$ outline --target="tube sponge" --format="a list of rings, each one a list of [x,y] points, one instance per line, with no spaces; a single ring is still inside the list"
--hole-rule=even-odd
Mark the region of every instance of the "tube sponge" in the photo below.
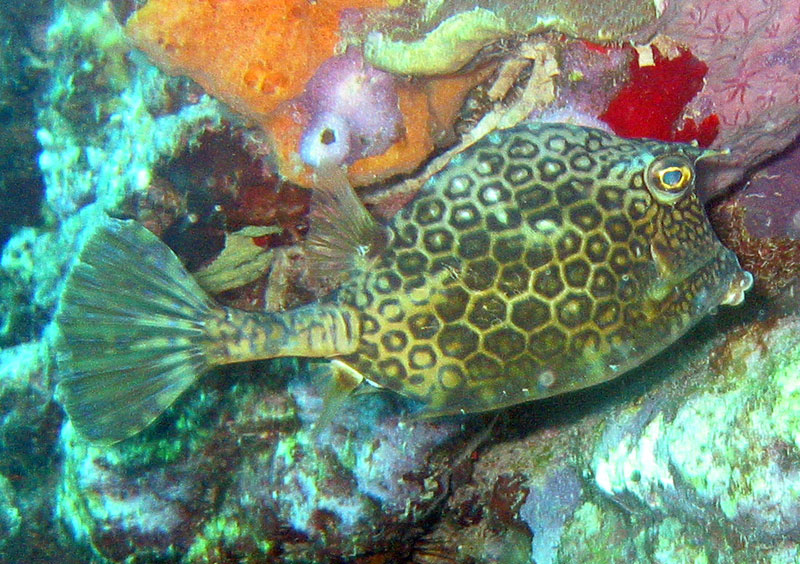
[[[403,134],[403,116],[399,108],[394,76],[373,67],[365,62],[359,50],[351,48],[344,55],[332,57],[323,63],[309,82],[300,101],[312,117],[301,138],[300,155],[304,163],[316,167],[323,163],[348,164],[365,157],[382,154]]]
[[[316,116],[303,133],[300,144],[300,155],[303,162],[315,168],[326,163],[341,164],[345,162],[352,162],[351,149],[351,128],[347,121],[339,115],[329,112],[324,112]]]

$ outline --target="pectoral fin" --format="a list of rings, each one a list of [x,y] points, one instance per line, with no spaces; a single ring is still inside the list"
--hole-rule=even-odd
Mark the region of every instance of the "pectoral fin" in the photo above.
[[[315,176],[316,180],[312,196],[309,233],[306,242],[306,250],[309,255],[309,269],[313,279],[329,279],[347,275],[364,270],[387,246],[390,241],[390,231],[377,222],[364,206],[347,180],[345,169],[330,165],[318,168]]]

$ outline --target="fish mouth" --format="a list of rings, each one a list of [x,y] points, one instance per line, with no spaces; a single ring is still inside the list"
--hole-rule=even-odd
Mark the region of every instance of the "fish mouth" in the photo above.
[[[720,304],[734,306],[741,304],[744,300],[746,292],[752,287],[754,279],[753,275],[749,272],[740,268],[732,280],[729,287]]]
[[[737,255],[717,242],[715,252],[696,269],[690,272],[685,282],[689,288],[694,286],[700,288],[694,293],[693,304],[694,313],[699,317],[714,311],[719,305],[728,305],[733,306],[741,304],[744,299],[746,291],[752,287],[753,279],[752,274],[741,267]]]
[[[690,316],[696,320],[710,312],[720,305],[738,305],[743,302],[746,291],[752,287],[753,275],[742,268],[735,254],[716,241],[711,253],[697,254],[692,261],[680,268],[670,268],[669,261],[665,260],[655,248],[650,249],[661,278],[660,282],[650,289],[649,294],[658,310],[673,300],[689,299],[691,305],[689,309]]]
[[[669,275],[660,279],[658,283],[650,288],[641,306],[644,315],[641,324],[636,326],[634,336],[636,341],[632,346],[629,342],[626,348],[618,348],[607,356],[606,365],[616,365],[619,374],[640,364],[676,341],[704,317],[715,312],[720,305],[736,305],[742,302],[745,292],[752,284],[752,275],[741,267],[735,254],[717,241],[710,252],[697,255],[693,261],[679,269],[671,271]]]

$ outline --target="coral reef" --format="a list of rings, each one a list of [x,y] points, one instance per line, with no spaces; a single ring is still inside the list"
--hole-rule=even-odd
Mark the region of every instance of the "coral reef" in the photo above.
[[[6,242],[14,226],[33,224],[40,219],[40,203],[44,191],[40,173],[35,165],[38,148],[33,133],[36,128],[34,102],[41,94],[42,80],[46,74],[41,56],[44,49],[43,36],[52,8],[48,2],[34,1],[24,5],[8,4],[0,7],[0,38],[4,47],[0,55],[0,124],[4,132],[0,140],[0,245]]]
[[[463,75],[448,77],[439,77],[422,82],[393,81],[395,92],[371,88],[369,84],[362,84],[371,95],[363,98],[361,106],[357,112],[361,125],[357,128],[368,132],[367,140],[371,141],[379,131],[380,141],[373,149],[385,146],[384,139],[397,138],[384,152],[356,160],[348,169],[348,178],[354,186],[376,183],[396,175],[411,173],[419,167],[437,146],[445,145],[453,141],[453,128],[461,103],[470,89],[491,74],[491,67],[484,67]],[[281,106],[267,118],[265,126],[280,176],[302,186],[312,186],[313,169],[303,158],[303,139],[309,140],[309,132],[325,133],[315,125],[336,119],[340,127],[347,124],[347,120],[320,107],[315,116],[305,103],[306,95]],[[352,148],[347,144],[324,149],[341,151],[341,160],[347,161],[354,156],[347,153]],[[385,102],[395,97],[401,121],[397,124],[394,107],[390,110]],[[400,134],[390,133],[398,127]],[[382,81],[388,86],[390,81]]]
[[[734,541],[740,535],[757,543],[780,544],[787,540],[796,540],[800,514],[794,494],[800,474],[794,460],[798,446],[796,374],[798,369],[798,322],[795,317],[778,322],[757,323],[733,333],[727,340],[710,351],[707,372],[702,364],[689,367],[689,372],[700,378],[676,409],[669,409],[669,393],[658,394],[639,408],[618,409],[616,418],[609,420],[594,451],[592,467],[597,485],[606,493],[618,498],[640,503],[646,508],[685,515],[697,520],[714,523],[722,536]]]
[[[181,97],[167,83],[163,75],[142,61],[130,65],[121,30],[108,10],[93,10],[66,4],[47,32],[47,63],[52,69],[38,119],[37,139],[42,147],[38,162],[46,187],[43,204],[46,214],[57,228],[27,228],[19,231],[3,249],[0,261],[9,304],[16,304],[1,324],[11,340],[23,323],[31,325],[28,331],[38,334],[57,297],[63,272],[82,227],[96,214],[120,208],[126,200],[147,191],[156,164],[198,138],[209,128],[218,126],[220,119],[218,103],[194,92],[194,103],[185,102],[175,114],[168,111],[167,99]]]
[[[456,0],[424,3],[420,15],[403,26],[391,28],[378,24],[365,41],[365,55],[372,64],[399,74],[425,75],[450,73],[458,70],[471,60],[483,47],[502,38],[552,31],[596,41],[618,40],[631,36],[640,28],[655,21],[660,11],[657,3],[643,1],[625,2],[603,0],[588,4],[574,1],[529,1],[485,0],[469,2]]]
[[[88,562],[91,554],[76,546],[70,535],[60,536],[53,504],[62,467],[56,444],[64,413],[52,397],[51,329],[45,328],[59,292],[63,273],[84,228],[99,214],[110,210],[120,214],[137,199],[155,198],[155,191],[149,192],[155,169],[220,123],[219,105],[183,80],[168,80],[140,56],[128,56],[129,48],[106,4],[57,2],[49,29],[36,22],[24,31],[36,35],[38,43],[29,55],[40,54],[45,89],[40,99],[32,98],[37,110],[38,130],[29,142],[41,144],[39,158],[25,164],[43,178],[42,209],[44,223],[17,230],[3,248],[0,269],[2,350],[0,354],[0,484],[0,530],[3,538],[0,559],[10,562]],[[20,205],[26,196],[24,185],[18,185],[21,200],[11,200]],[[24,7],[34,17],[38,9],[30,3]],[[28,150],[22,148],[15,157],[23,157]],[[173,211],[185,215],[178,204]],[[27,213],[21,204],[17,211]]]
[[[693,6],[690,2],[648,3],[597,2],[588,8],[565,2],[486,2],[477,7],[458,2],[422,3],[411,2],[391,11],[380,5],[352,5],[348,11],[327,2],[316,4],[303,24],[326,39],[314,49],[306,49],[295,34],[287,49],[300,52],[287,58],[301,70],[268,72],[276,37],[256,31],[256,44],[238,41],[238,30],[254,28],[255,16],[275,16],[275,10],[290,10],[290,3],[277,8],[260,6],[258,14],[244,11],[236,2],[225,3],[230,16],[217,25],[214,14],[195,10],[188,19],[182,10],[161,19],[157,14],[169,12],[169,1],[153,0],[131,17],[127,29],[136,42],[167,70],[189,74],[241,114],[261,124],[270,136],[282,176],[308,186],[310,176],[296,156],[303,141],[307,152],[310,140],[331,127],[342,128],[347,120],[321,107],[310,108],[299,99],[309,80],[325,60],[344,49],[344,44],[362,43],[368,63],[393,72],[416,75],[447,73],[496,55],[492,41],[511,42],[520,33],[553,31],[598,42],[623,37],[645,42],[655,34],[655,53],[648,53],[648,45],[637,46],[639,58],[629,69],[617,68],[612,81],[604,81],[611,91],[624,87],[611,107],[595,104],[589,113],[561,99],[553,105],[558,112],[536,114],[561,119],[575,113],[594,118],[603,115],[621,133],[678,140],[696,139],[707,145],[719,134],[716,144],[734,149],[729,156],[719,158],[720,168],[709,179],[709,193],[717,192],[759,160],[785,146],[800,130],[791,110],[798,85],[794,69],[798,41],[795,28],[780,29],[795,17],[790,2],[776,2],[760,12],[745,2]],[[397,130],[394,120],[374,150],[384,147],[386,139],[399,135],[386,158],[357,160],[350,178],[360,185],[414,170],[439,143],[428,119],[422,116],[431,104],[413,84],[397,93],[404,124]],[[371,131],[382,128],[392,110],[367,113]],[[347,146],[336,143],[324,149],[342,152],[334,158],[346,159]],[[386,94],[379,94],[368,103],[385,108]],[[563,74],[580,82],[579,74],[566,65]],[[551,33],[548,42],[563,45],[564,37]],[[239,66],[220,63],[221,59],[240,61]],[[259,77],[252,85],[244,79],[254,73]],[[574,89],[561,87],[560,92],[567,95]],[[599,48],[613,55],[617,48]],[[296,100],[280,108],[279,101]],[[453,124],[440,122],[445,131]],[[215,34],[200,33],[213,27]]]
[[[732,196],[746,211],[744,219],[747,230],[755,237],[763,238],[776,237],[788,237],[796,240],[800,238],[800,186],[797,181],[800,170],[800,138],[789,149],[759,167]]]
[[[301,102],[313,117],[300,142],[300,156],[303,161],[313,167],[317,167],[324,163],[349,164],[364,157],[382,154],[398,139],[401,133],[403,118],[399,108],[394,77],[365,63],[358,49],[350,49],[346,54],[326,60],[307,83]]]
[[[165,239],[225,302],[246,308],[289,307],[314,296],[303,284],[304,257],[297,245],[307,229],[308,192],[311,170],[299,149],[308,131],[366,132],[369,146],[356,134],[339,154],[356,185],[373,184],[396,174],[411,174],[436,150],[449,146],[484,116],[513,103],[538,62],[522,52],[517,31],[551,31],[536,36],[556,63],[548,106],[535,108],[534,118],[596,121],[618,99],[638,108],[630,134],[711,141],[709,115],[720,117],[714,148],[730,147],[706,180],[707,195],[719,194],[758,163],[797,139],[800,46],[797,5],[792,1],[642,2],[632,16],[616,2],[537,2],[524,8],[568,6],[544,27],[532,27],[533,11],[506,17],[520,3],[484,1],[473,15],[468,2],[251,2],[248,14],[239,2],[116,1],[117,14],[138,14],[122,29],[104,1],[58,2],[3,7],[0,18],[3,39],[0,119],[4,125],[1,224],[9,238],[0,258],[0,558],[9,562],[170,561],[373,562],[649,562],[786,563],[800,560],[797,383],[799,370],[797,147],[753,173],[742,190],[713,205],[720,234],[756,276],[757,297],[748,310],[708,320],[689,338],[616,384],[504,411],[497,416],[419,421],[405,418],[401,400],[380,394],[361,395],[327,428],[313,435],[308,428],[320,416],[326,365],[289,360],[254,364],[209,374],[150,431],[105,451],[79,441],[52,396],[51,315],[68,265],[86,227],[104,212],[136,217]],[[438,72],[466,64],[461,73],[432,79],[389,74],[379,46],[410,47],[421,72]],[[249,130],[188,78],[166,77],[126,42],[124,30],[172,72],[188,72],[201,86],[266,131]],[[413,194],[413,184],[370,188],[377,215],[390,215]],[[260,23],[285,14],[285,32],[298,22],[318,40],[312,49],[298,33],[267,38]],[[324,102],[343,76],[357,76],[358,107],[345,93],[333,107]],[[486,97],[508,60],[522,60],[502,96]],[[159,58],[166,47],[205,62],[181,63]],[[598,45],[609,34],[653,44]],[[210,6],[238,11],[237,17],[201,17]],[[619,18],[602,26],[591,10],[616,10]],[[661,72],[671,67],[695,69],[691,81]],[[679,81],[675,96],[661,96],[660,81]],[[153,24],[154,35],[144,34],[145,15]],[[365,41],[367,63],[357,56]]]
[[[719,135],[713,146],[732,150],[728,156],[720,159],[720,167],[715,176],[709,179],[709,193],[718,193],[733,182],[741,178],[749,168],[790,144],[800,134],[800,120],[797,109],[800,98],[800,13],[796,2],[789,0],[756,3],[745,0],[736,0],[728,2],[669,2],[658,25],[659,32],[688,47],[694,55],[708,66],[704,89],[687,105],[685,116],[696,119],[714,112],[720,119]]]
[[[116,561],[147,553],[152,558],[164,558],[177,551],[189,562],[253,559],[293,562],[330,561],[347,554],[387,551],[391,546],[401,546],[416,534],[415,524],[433,511],[446,493],[448,477],[471,447],[463,439],[453,442],[453,436],[471,437],[458,422],[397,422],[395,402],[386,395],[364,396],[325,428],[311,434],[308,425],[319,416],[322,402],[318,380],[326,376],[327,364],[298,365],[296,361],[282,361],[241,368],[232,387],[220,375],[203,385],[203,391],[168,414],[155,430],[110,448],[93,448],[74,435],[69,424],[62,433],[61,444],[65,458],[58,505],[59,514],[77,538],[99,554]]]
[[[569,121],[571,116],[583,116],[591,121],[580,120],[580,124],[608,130],[607,125],[598,118],[617,95],[623,85],[619,78],[627,73],[628,68],[634,65],[635,51],[622,47],[618,48],[606,47],[585,41],[573,41],[566,43],[560,53],[560,72],[556,79],[557,94],[554,104],[540,114],[535,109],[529,119],[540,119],[544,121]],[[551,119],[553,110],[559,112],[558,119]]]
[[[341,38],[339,30],[339,14],[342,10],[378,7],[385,5],[384,0],[323,0],[311,4],[297,0],[244,2],[172,2],[168,0],[152,0],[130,17],[126,24],[126,32],[136,46],[148,53],[160,66],[174,73],[192,76],[209,92],[223,100],[236,111],[256,121],[276,108],[279,103],[298,96],[322,62],[333,55]]]
[[[51,365],[50,352],[46,337],[40,341],[34,341],[0,350],[0,559],[6,562],[38,562],[57,561],[69,564],[85,562],[85,554],[70,542],[58,543],[57,526],[53,518],[53,503],[60,465],[56,444],[63,417],[60,407],[53,401],[50,387]]]
[[[183,3],[177,11],[168,0],[153,0],[131,15],[125,29],[132,41],[168,72],[190,76],[244,117],[261,126],[269,138],[282,177],[309,187],[312,179],[309,164],[316,166],[323,157],[355,165],[349,173],[355,185],[373,182],[414,170],[448,134],[456,115],[451,105],[484,76],[479,74],[463,80],[445,80],[440,83],[450,92],[446,99],[437,95],[437,85],[397,84],[395,78],[365,63],[356,47],[338,56],[347,40],[347,30],[364,28],[357,23],[364,9],[382,7],[386,3],[376,0],[341,2],[328,0],[308,6],[303,2],[227,2],[216,10],[201,2],[196,5]],[[250,39],[247,43],[239,40],[244,29]],[[268,20],[274,25],[259,25]],[[279,21],[285,28],[274,27]]]
[[[756,291],[766,296],[775,297],[788,287],[798,284],[800,273],[800,190],[797,179],[800,168],[800,145],[796,142],[787,151],[767,163],[748,178],[746,183],[729,197],[716,204],[711,211],[711,216],[720,227],[719,234],[724,243],[736,252],[743,266],[754,274]]]

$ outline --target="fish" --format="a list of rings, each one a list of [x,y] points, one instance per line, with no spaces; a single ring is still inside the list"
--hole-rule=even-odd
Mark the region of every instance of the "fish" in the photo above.
[[[225,364],[286,356],[328,358],[338,386],[346,393],[366,382],[415,400],[423,417],[488,411],[592,386],[625,373],[666,348],[719,305],[739,305],[753,278],[715,235],[695,189],[698,162],[714,153],[692,145],[620,138],[597,129],[558,123],[528,123],[490,134],[454,158],[395,216],[383,225],[371,215],[348,184],[343,168],[319,170],[306,246],[311,274],[338,281],[336,290],[317,301],[286,311],[252,312],[223,307],[206,295],[173,251],[136,221],[108,218],[98,223],[87,237],[67,277],[54,318],[60,336],[57,343],[58,395],[78,435],[95,444],[112,444],[142,431],[209,369]]]

